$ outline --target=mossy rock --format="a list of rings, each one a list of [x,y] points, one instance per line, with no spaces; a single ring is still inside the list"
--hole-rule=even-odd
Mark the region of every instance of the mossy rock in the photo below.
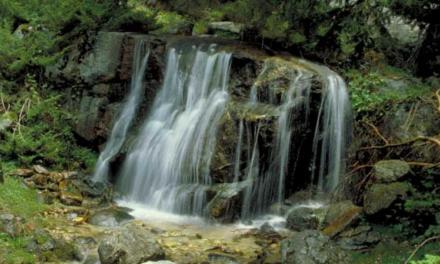
[[[374,164],[374,175],[376,179],[380,182],[385,183],[393,182],[397,181],[406,175],[410,172],[410,168],[409,164],[404,161],[398,160],[383,160]]]
[[[372,215],[377,213],[390,207],[398,198],[405,199],[407,195],[410,191],[411,187],[409,183],[399,182],[387,184],[373,184],[368,190],[364,198],[364,210],[368,215]]]

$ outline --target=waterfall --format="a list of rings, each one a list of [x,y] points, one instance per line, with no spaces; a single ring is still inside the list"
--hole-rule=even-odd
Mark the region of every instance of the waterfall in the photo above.
[[[103,151],[101,152],[96,165],[95,172],[92,179],[95,181],[108,181],[109,167],[111,161],[120,150],[125,141],[128,130],[134,118],[142,97],[144,91],[143,86],[143,82],[148,61],[149,53],[149,45],[145,40],[141,39],[135,38],[135,46],[133,58],[130,91],[126,101],[123,106],[121,111],[113,126],[110,136]]]
[[[128,154],[121,170],[117,185],[118,190],[125,195],[128,200],[141,202],[152,208],[178,213],[202,214],[206,201],[206,188],[211,185],[210,170],[210,164],[215,145],[219,121],[223,114],[229,98],[227,87],[229,76],[231,54],[223,51],[218,51],[216,44],[202,45],[191,45],[187,43],[177,43],[168,48],[166,71],[162,87],[154,102],[151,112],[145,121],[135,144]]]
[[[311,75],[303,72],[299,71],[293,77],[288,89],[283,95],[282,103],[278,108],[279,116],[277,122],[275,142],[270,155],[270,166],[265,172],[258,166],[258,139],[260,128],[260,123],[258,123],[257,128],[253,136],[254,144],[252,150],[251,159],[248,163],[248,171],[247,180],[252,180],[253,184],[245,189],[242,210],[242,217],[247,218],[263,212],[274,202],[283,202],[285,193],[284,189],[288,166],[290,149],[295,146],[291,146],[292,130],[293,125],[292,120],[292,111],[301,111],[307,116],[309,112],[309,100],[311,85]],[[256,88],[252,86],[250,100],[252,105],[256,105]],[[270,101],[274,102],[275,95],[270,95]],[[263,69],[262,73],[264,73],[266,68]]]
[[[326,67],[317,65],[311,66],[318,72],[322,79],[324,86],[322,98],[315,133],[313,147],[314,156],[313,161],[313,169],[312,173],[313,177],[318,173],[318,190],[324,192],[332,192],[339,186],[341,177],[345,170],[345,164],[346,148],[351,136],[351,105],[349,99],[345,82],[340,76]]]

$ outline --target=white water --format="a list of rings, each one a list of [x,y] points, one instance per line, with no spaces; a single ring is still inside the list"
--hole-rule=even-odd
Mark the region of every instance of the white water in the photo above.
[[[183,43],[169,49],[165,76],[162,88],[155,100],[152,110],[145,122],[134,147],[128,154],[122,168],[121,174],[118,178],[118,188],[129,200],[143,203],[149,207],[169,212],[201,215],[206,204],[205,191],[211,185],[210,170],[210,164],[216,141],[217,127],[229,97],[227,90],[231,54],[216,50],[216,45],[205,45],[193,46]]]
[[[345,170],[345,161],[347,144],[351,135],[351,106],[345,82],[340,76],[326,67],[317,65],[311,65],[321,76],[324,86],[322,99],[314,137],[313,150],[314,152],[312,176],[318,175],[318,190],[324,192],[329,193],[334,191],[338,188]]]
[[[108,180],[110,162],[120,150],[125,141],[128,130],[134,118],[142,97],[144,91],[143,86],[143,82],[148,61],[149,51],[148,43],[142,39],[135,39],[135,48],[133,58],[133,69],[129,94],[116,121],[113,126],[110,136],[103,151],[100,153],[92,180],[102,182]]]

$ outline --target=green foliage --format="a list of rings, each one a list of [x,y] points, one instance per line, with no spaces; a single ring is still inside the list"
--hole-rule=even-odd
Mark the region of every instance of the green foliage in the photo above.
[[[423,259],[418,261],[411,261],[410,264],[440,264],[440,256],[427,254],[428,255],[425,255]]]
[[[42,212],[46,209],[46,205],[41,202],[37,199],[37,194],[35,190],[27,188],[20,180],[6,176],[4,184],[0,184],[0,208],[20,217],[27,218],[33,217]]]
[[[13,238],[4,233],[0,233],[0,256],[3,258],[1,263],[19,263],[26,264],[37,263],[34,255],[26,250],[26,247],[30,240],[30,237],[17,237]]]
[[[358,112],[374,110],[377,107],[383,106],[386,103],[402,101],[426,95],[431,91],[430,86],[423,84],[420,80],[414,79],[409,75],[398,70],[392,67],[388,67],[380,70],[369,69],[366,73],[358,70],[350,70],[345,73],[348,80],[349,88],[353,109]],[[402,87],[394,87],[389,83],[395,81],[402,82]]]
[[[61,97],[57,94],[49,93],[43,96],[44,87],[39,87],[32,76],[27,76],[25,87],[17,94],[11,95],[1,94],[8,110],[3,110],[2,117],[8,116],[11,123],[10,127],[0,133],[2,140],[0,147],[0,153],[5,159],[12,160],[17,160],[23,165],[29,166],[36,163],[42,163],[47,166],[62,169],[79,166],[75,161],[80,163],[84,168],[91,168],[96,158],[94,154],[89,150],[76,146],[74,138],[69,124],[72,120],[71,115],[60,106]]]
[[[278,13],[274,12],[267,19],[262,31],[262,36],[265,37],[273,39],[283,39],[286,37],[288,28],[289,28],[289,23],[281,18]]]
[[[97,30],[99,26],[109,19],[112,13],[117,11],[118,9],[111,0],[102,1],[84,0],[78,1],[74,0],[54,1],[30,0],[0,0],[0,45],[0,71],[6,71],[15,75],[27,66],[44,66],[52,63],[62,55],[62,50],[58,46],[62,40],[60,33],[67,34],[69,30],[74,35],[87,30]],[[18,28],[14,28],[18,24]]]
[[[189,24],[188,20],[184,17],[174,12],[159,11],[155,18],[155,22],[159,28],[159,29],[154,32],[156,33],[169,34],[169,33],[173,34],[177,33],[182,29],[189,25]]]

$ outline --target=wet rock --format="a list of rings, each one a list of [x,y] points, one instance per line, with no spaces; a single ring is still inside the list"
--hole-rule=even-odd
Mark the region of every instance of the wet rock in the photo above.
[[[88,83],[93,83],[97,81],[108,81],[114,79],[117,75],[117,70],[120,63],[122,45],[125,34],[117,32],[100,32],[97,38],[96,44],[92,52],[86,56],[83,62],[79,67],[81,78]]]
[[[317,229],[324,216],[325,212],[324,208],[297,207],[290,210],[290,212],[288,213],[286,226],[290,229],[297,231],[300,231],[308,229]]]
[[[108,98],[97,97],[85,96],[81,98],[79,110],[79,115],[76,123],[74,127],[74,132],[84,139],[88,141],[94,141],[99,137],[98,133],[100,121],[104,113],[104,109],[108,102]]]
[[[175,262],[170,261],[166,260],[163,260],[159,261],[148,261],[141,264],[175,264]]]
[[[7,213],[0,213],[0,232],[6,233],[7,234],[12,237],[15,237],[19,235],[23,232],[23,226],[21,223],[21,219],[11,214]]]
[[[350,201],[341,201],[343,202],[334,203],[329,206],[325,217],[324,222],[325,227],[322,232],[328,236],[332,237],[343,231],[347,228],[356,223],[359,219],[362,212],[362,208],[355,205]]]
[[[99,257],[102,264],[132,264],[141,263],[152,260],[162,260],[166,257],[164,251],[162,248],[153,237],[153,235],[146,229],[134,224],[127,224],[103,239],[98,248]]]
[[[308,190],[304,190],[296,192],[286,199],[285,203],[289,205],[293,205],[293,206],[304,202],[305,201],[309,200],[311,196],[311,192]]]
[[[350,229],[339,234],[338,237],[337,244],[342,248],[348,250],[360,250],[370,248],[380,242],[380,237],[378,233],[372,230],[372,228],[368,226],[359,226],[354,228]]]
[[[33,169],[36,173],[45,175],[49,174],[49,171],[44,167],[40,165],[35,165],[32,167]]]
[[[207,206],[209,214],[212,218],[226,222],[234,220],[234,216],[233,212],[238,203],[245,188],[249,186],[253,182],[249,181],[243,181],[237,183],[219,184],[211,188],[208,192],[213,193],[214,198],[209,202]]]
[[[400,198],[404,199],[407,195],[410,190],[410,185],[407,183],[395,182],[397,183],[383,184],[373,184],[368,190],[364,198],[364,211],[370,215],[375,214],[381,211],[390,207],[396,200]]]
[[[21,169],[17,169],[13,174],[13,175],[25,178],[31,177],[34,173],[35,172],[31,169],[19,168]]]
[[[66,205],[73,206],[79,206],[81,205],[83,200],[82,196],[74,193],[68,192],[61,192],[60,199],[61,202]]]
[[[86,237],[80,236],[82,237],[78,237],[73,240],[76,249],[75,254],[75,255],[78,259],[83,261],[85,262],[90,261],[90,263],[95,263],[99,260],[97,255],[92,258],[96,261],[95,262],[91,262],[92,257],[91,259],[89,256],[93,256],[92,249],[96,250],[97,243],[95,239],[91,237]]]
[[[388,183],[397,181],[409,173],[410,169],[410,168],[409,164],[404,161],[398,160],[383,160],[374,164],[374,175],[377,180],[378,181],[384,183]]]
[[[108,227],[115,227],[129,220],[134,219],[131,215],[124,211],[120,209],[116,208],[108,208],[106,209],[100,210],[95,212],[91,215],[89,219],[89,223],[94,225]]]
[[[26,247],[27,251],[34,253],[39,257],[40,261],[45,262],[54,262],[58,263],[61,262],[74,260],[78,260],[75,253],[75,247],[63,239],[56,239],[48,232],[42,229],[37,229],[32,235],[31,239],[28,243]]]
[[[233,256],[225,254],[215,253],[209,253],[208,256],[209,263],[228,264],[239,264],[239,263]]]
[[[323,264],[336,263],[340,264],[351,263],[348,255],[326,236],[318,231],[314,230],[306,230],[295,234],[290,238],[283,240],[281,244],[281,263],[286,263],[316,264]]]
[[[208,31],[214,34],[222,36],[239,37],[242,33],[244,29],[244,25],[242,24],[237,23],[229,21],[222,21],[220,22],[212,22],[208,24]]]

